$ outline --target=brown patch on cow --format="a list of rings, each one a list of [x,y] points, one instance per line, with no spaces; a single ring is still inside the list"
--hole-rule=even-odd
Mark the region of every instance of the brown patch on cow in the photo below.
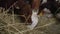
[[[23,0],[19,0],[18,4],[17,2],[18,6],[21,8],[21,12],[20,10],[19,15],[25,15],[25,17],[19,16],[23,18],[21,18],[22,20],[23,21],[27,24],[28,22],[28,24],[32,23],[31,18],[32,12],[31,5],[27,4],[24,3]]]

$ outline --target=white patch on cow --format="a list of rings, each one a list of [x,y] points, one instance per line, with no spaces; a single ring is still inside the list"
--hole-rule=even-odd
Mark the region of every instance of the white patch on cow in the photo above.
[[[60,3],[60,0],[55,0],[59,3]]]
[[[44,13],[44,17],[45,16],[49,18],[54,16],[52,15],[50,10],[46,8],[43,9]]]
[[[37,13],[38,15],[38,10],[36,11],[37,10],[32,10],[32,14],[31,18],[32,20],[32,24],[27,27],[31,29],[31,30],[34,29],[35,25],[36,26],[38,22],[38,17]]]
[[[59,2],[60,4],[60,0],[58,0]]]
[[[55,0],[57,1],[59,0]]]
[[[56,17],[60,19],[60,13],[59,13],[55,15],[57,16]]]
[[[47,2],[47,0],[43,0],[42,3],[43,4]]]
[[[51,11],[49,9],[45,8],[42,10],[46,13],[51,13]]]
[[[59,0],[59,4],[60,2],[60,0]]]

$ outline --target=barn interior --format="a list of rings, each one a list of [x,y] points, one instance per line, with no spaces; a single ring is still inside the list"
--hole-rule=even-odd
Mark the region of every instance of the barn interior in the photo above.
[[[60,0],[47,0],[49,1],[43,0],[38,0],[40,3],[35,6],[35,3],[32,7],[33,2],[34,4],[33,0],[0,0],[0,34],[60,34]],[[31,31],[28,27],[27,29],[27,25],[31,25],[31,21],[32,9],[36,8],[36,6],[40,6],[37,8],[39,8],[38,17],[39,15],[38,23],[34,29],[32,30]],[[43,9],[45,8],[49,9],[49,10]],[[46,12],[42,11],[45,10],[46,10]],[[38,3],[37,0],[36,3]],[[50,10],[51,12],[48,11]],[[47,2],[47,3],[46,4],[46,2]]]

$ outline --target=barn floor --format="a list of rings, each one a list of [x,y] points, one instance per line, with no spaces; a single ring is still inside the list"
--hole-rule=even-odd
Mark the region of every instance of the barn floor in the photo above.
[[[4,13],[0,13],[0,34],[60,34],[60,24],[56,24],[56,22],[55,18],[49,18],[41,16],[39,19],[39,22],[37,26],[32,30],[30,30],[25,26],[28,26],[23,24],[25,23],[20,23],[19,18],[15,17],[17,16],[14,17],[14,14],[10,15]]]

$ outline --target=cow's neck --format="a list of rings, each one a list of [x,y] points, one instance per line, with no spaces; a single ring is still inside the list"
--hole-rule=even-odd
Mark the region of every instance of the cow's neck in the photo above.
[[[40,4],[40,0],[33,0],[32,7],[32,9],[38,9]]]
[[[38,13],[39,10],[40,0],[33,0],[32,7],[32,11],[33,15],[34,13]]]

